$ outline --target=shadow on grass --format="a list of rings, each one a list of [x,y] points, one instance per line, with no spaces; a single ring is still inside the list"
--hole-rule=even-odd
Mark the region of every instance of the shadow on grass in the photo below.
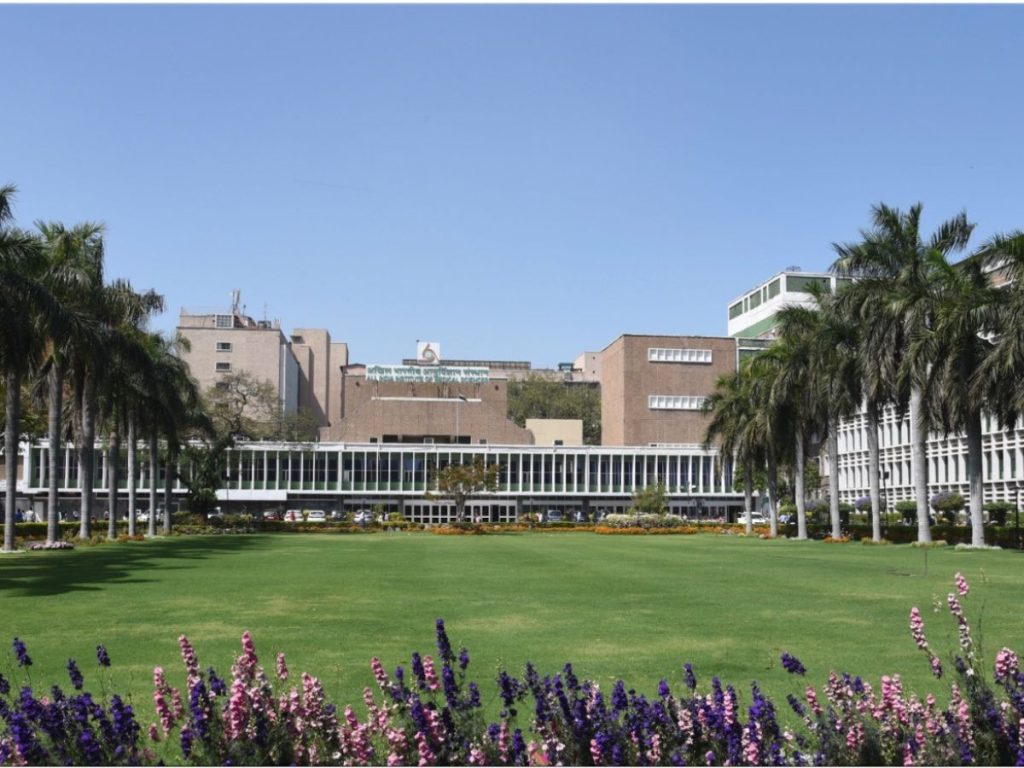
[[[175,537],[154,539],[143,542],[109,543],[94,547],[82,547],[73,551],[44,551],[0,557],[0,595],[49,596],[79,591],[99,591],[108,583],[130,584],[156,581],[145,576],[155,571],[190,567],[189,561],[225,556],[266,546],[268,537],[251,535],[224,535],[217,536]]]

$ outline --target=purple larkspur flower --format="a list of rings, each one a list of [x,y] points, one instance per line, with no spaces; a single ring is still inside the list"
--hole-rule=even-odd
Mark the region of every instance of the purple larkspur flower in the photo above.
[[[670,696],[670,690],[669,685],[667,680],[662,679],[659,681],[658,690],[659,696],[662,698],[666,698]]]
[[[32,661],[27,652],[25,644],[18,637],[14,637],[12,645],[14,653],[20,667],[27,667],[32,665]]]
[[[781,657],[781,661],[784,668],[791,674],[803,675],[806,673],[806,669],[802,663],[795,657],[786,652],[784,652]]]
[[[691,663],[686,663],[683,665],[684,669],[684,677],[686,686],[691,690],[695,690],[697,683]]]
[[[411,659],[411,665],[413,674],[417,681],[419,688],[422,690],[426,689],[427,685],[424,666],[421,658],[419,652],[413,652]]]
[[[213,667],[212,666],[207,669],[207,675],[210,687],[210,691],[217,696],[225,695],[227,693],[228,689],[225,681],[217,676]]]
[[[454,661],[454,657],[449,639],[446,632],[444,622],[442,618],[436,619],[436,630],[437,646],[440,659],[442,663]]]
[[[480,692],[476,682],[469,682],[468,687],[469,693],[468,706],[472,708],[479,708],[481,705]]]
[[[623,680],[619,680],[614,685],[611,699],[613,712],[618,713],[626,709],[628,705],[628,701]]]
[[[469,664],[470,658],[468,650],[464,647],[460,649],[458,660],[459,668],[463,671],[465,671]]]
[[[110,667],[111,663],[109,655],[105,646],[101,644],[97,646],[96,653],[98,664],[103,667]]]
[[[84,679],[82,674],[78,668],[74,659],[69,659],[66,666],[72,685],[75,690],[82,690],[84,683]]]
[[[2,674],[0,674],[0,694],[5,696],[9,693],[10,689],[10,684]]]

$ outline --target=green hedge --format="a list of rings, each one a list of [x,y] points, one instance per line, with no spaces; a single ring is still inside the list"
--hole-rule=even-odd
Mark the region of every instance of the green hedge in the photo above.
[[[950,545],[961,544],[970,544],[972,535],[970,526],[938,524],[931,526],[931,535],[933,540],[946,540]],[[1012,548],[1016,547],[1016,529],[1012,526],[1003,526],[985,525],[984,530],[985,545]],[[895,543],[912,543],[917,541],[917,525],[888,525],[882,527],[882,538]],[[863,524],[843,525],[843,533],[853,540],[872,537],[872,526]],[[831,526],[825,526],[808,524],[808,536],[812,538],[823,538],[831,534]],[[796,536],[796,523],[790,523],[785,526],[780,526],[780,531],[789,536]],[[1024,525],[1020,536],[1024,540]]]

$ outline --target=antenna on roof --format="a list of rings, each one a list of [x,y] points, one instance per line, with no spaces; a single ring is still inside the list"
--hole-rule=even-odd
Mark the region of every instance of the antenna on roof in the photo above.
[[[232,304],[231,308],[232,314],[239,315],[240,295],[240,289],[234,289],[231,293],[232,300]]]

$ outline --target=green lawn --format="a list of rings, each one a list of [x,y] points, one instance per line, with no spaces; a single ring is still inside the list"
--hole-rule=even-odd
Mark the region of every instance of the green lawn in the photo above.
[[[537,533],[478,537],[444,537],[424,534],[229,536],[164,539],[63,552],[25,553],[0,557],[0,671],[21,681],[11,666],[10,637],[22,637],[34,659],[31,675],[34,684],[66,683],[64,662],[75,656],[94,691],[101,686],[94,659],[96,643],[105,643],[113,660],[107,690],[130,690],[145,723],[152,718],[150,678],[154,664],[165,666],[173,683],[184,684],[176,637],[184,632],[193,640],[201,661],[227,675],[243,630],[250,629],[263,662],[273,667],[272,653],[284,649],[293,672],[306,670],[320,677],[335,702],[358,704],[362,687],[373,683],[368,660],[378,654],[388,670],[407,662],[411,651],[435,654],[433,628],[436,617],[444,617],[454,646],[467,645],[473,660],[470,670],[488,699],[500,664],[518,676],[527,659],[549,674],[571,660],[577,672],[609,686],[618,678],[652,695],[661,676],[680,686],[682,662],[690,661],[705,683],[714,673],[737,686],[745,702],[751,679],[779,699],[802,685],[780,669],[778,656],[787,649],[808,667],[808,682],[821,685],[831,668],[864,675],[876,686],[881,674],[899,672],[910,687],[922,693],[932,685],[925,658],[911,642],[906,620],[912,604],[922,608],[930,641],[945,657],[956,641],[947,611],[934,614],[929,607],[950,590],[954,573],[960,569],[973,586],[965,607],[990,659],[1001,645],[1021,647],[1019,598],[1024,581],[1024,555],[1013,552],[929,551],[914,549],[716,536],[602,536],[586,533]]]

